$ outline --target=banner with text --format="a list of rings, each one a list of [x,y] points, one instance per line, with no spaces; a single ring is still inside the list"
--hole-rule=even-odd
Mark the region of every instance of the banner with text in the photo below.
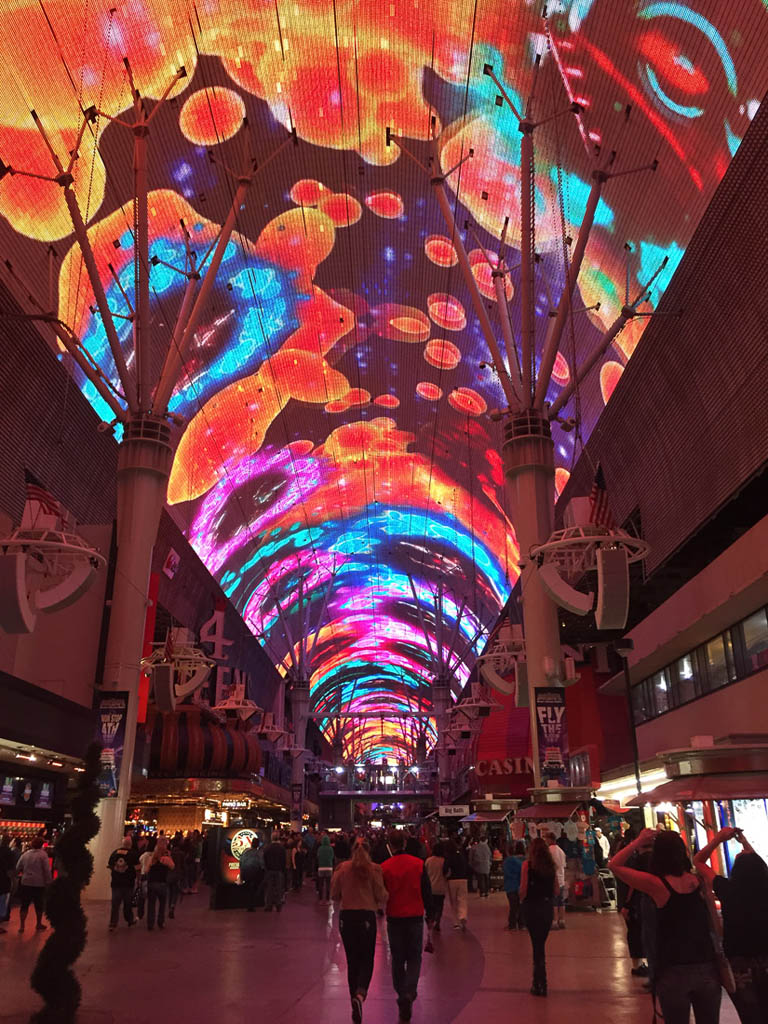
[[[97,695],[97,741],[102,745],[101,762],[101,771],[97,783],[101,797],[116,797],[118,794],[125,736],[129,694],[122,691],[108,691],[104,690]]]
[[[556,687],[537,687],[535,691],[536,697],[536,713],[538,729],[539,761],[542,786],[553,782],[563,786],[568,786],[570,781],[569,766],[569,754],[565,697],[565,689]]]

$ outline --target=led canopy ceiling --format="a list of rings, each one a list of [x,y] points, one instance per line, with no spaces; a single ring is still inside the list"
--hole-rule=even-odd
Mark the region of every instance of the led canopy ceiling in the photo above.
[[[129,57],[137,88],[151,108],[180,64],[187,70],[152,124],[149,151],[152,323],[158,372],[187,283],[186,231],[199,268],[229,210],[239,168],[263,163],[295,130],[296,140],[260,173],[242,207],[211,298],[170,404],[182,426],[167,499],[195,549],[282,669],[301,629],[299,598],[325,617],[309,654],[312,702],[328,732],[338,711],[376,713],[344,722],[345,754],[356,759],[412,757],[418,731],[407,711],[430,711],[430,649],[455,635],[457,691],[518,576],[514,526],[506,515],[498,423],[488,414],[505,404],[448,229],[422,171],[386,139],[389,127],[426,166],[432,136],[476,282],[499,334],[492,269],[506,222],[506,298],[518,338],[519,130],[484,66],[488,63],[519,107],[532,90],[537,119],[576,101],[584,115],[551,121],[537,130],[535,176],[538,346],[565,280],[565,259],[583,216],[591,180],[586,149],[615,152],[615,171],[659,161],[655,175],[616,177],[604,189],[548,395],[554,401],[622,308],[627,280],[632,297],[667,256],[644,310],[654,309],[763,94],[768,56],[768,11],[761,0],[733,4],[577,0],[549,4],[547,22],[539,4],[507,0],[269,1],[124,0],[113,6],[70,0],[13,0],[4,4],[0,41],[4,87],[0,107],[0,160],[48,175],[51,159],[29,114],[33,108],[61,153],[72,148],[89,106],[117,117],[132,104],[123,58]],[[77,334],[95,362],[117,387],[117,371],[59,187],[49,182],[6,174],[0,185],[0,232],[16,277]],[[97,115],[85,129],[74,169],[76,195],[95,250],[97,267],[128,352],[135,263],[130,131]],[[647,321],[631,320],[561,413],[578,421],[576,430],[554,429],[558,489],[618,381]],[[108,422],[113,414],[76,366],[69,366],[84,393]],[[447,595],[438,614],[433,597],[440,579]]]

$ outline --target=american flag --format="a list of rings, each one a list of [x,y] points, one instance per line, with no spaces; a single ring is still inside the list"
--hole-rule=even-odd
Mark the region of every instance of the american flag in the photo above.
[[[29,502],[35,502],[39,504],[41,511],[45,514],[53,516],[61,516],[61,509],[59,503],[28,470],[25,470],[26,500]]]
[[[606,484],[601,466],[598,464],[590,496],[590,524],[601,525],[609,529],[615,528],[615,520],[609,505]]]

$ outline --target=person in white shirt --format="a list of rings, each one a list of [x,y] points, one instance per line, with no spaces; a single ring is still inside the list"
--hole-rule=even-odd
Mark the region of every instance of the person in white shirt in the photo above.
[[[549,833],[545,838],[548,844],[550,854],[555,864],[557,892],[558,894],[555,898],[555,916],[553,928],[565,929],[565,911],[568,894],[565,878],[566,856],[563,850],[557,843],[553,834]]]
[[[601,828],[597,827],[594,829],[596,841],[599,846],[604,858],[604,863],[607,863],[610,858],[610,843],[607,837],[603,833]]]
[[[32,841],[29,849],[22,854],[16,866],[17,873],[20,877],[19,895],[21,900],[19,933],[23,934],[30,903],[34,903],[38,931],[44,930],[43,917],[45,890],[52,880],[50,861],[48,854],[43,848],[43,839],[36,836]]]

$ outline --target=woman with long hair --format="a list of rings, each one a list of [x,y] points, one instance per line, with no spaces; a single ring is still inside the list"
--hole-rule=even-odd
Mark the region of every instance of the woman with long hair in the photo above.
[[[388,896],[384,883],[381,867],[372,862],[367,843],[359,842],[354,847],[350,859],[342,862],[334,873],[331,884],[331,899],[340,903],[339,927],[347,958],[349,987],[353,1021],[358,1024],[362,1021],[363,1006],[373,972],[376,938],[376,911],[386,904]]]
[[[447,883],[443,870],[445,862],[445,844],[438,841],[434,846],[431,855],[424,861],[431,888],[431,894],[429,905],[426,909],[426,919],[428,931],[428,938],[425,948],[425,952],[433,952],[434,948],[432,940],[434,931],[439,932],[444,903],[447,892]]]
[[[541,837],[531,840],[527,860],[522,864],[519,892],[524,921],[531,939],[533,962],[533,981],[530,994],[537,996],[547,996],[547,980],[545,950],[546,942],[554,917],[554,899],[558,892],[556,868],[547,844]]]
[[[157,839],[147,870],[147,930],[153,930],[157,911],[157,922],[159,929],[163,930],[165,923],[165,912],[168,895],[168,879],[170,874],[174,869],[174,862],[169,852],[166,838],[162,836]]]
[[[665,1024],[688,1024],[692,1008],[696,1024],[716,1024],[719,1020],[721,989],[714,944],[711,935],[711,911],[700,878],[692,872],[687,850],[682,838],[676,832],[645,829],[636,839],[615,854],[609,865],[615,876],[633,888],[650,896],[657,909],[656,949],[654,955],[654,988]],[[651,848],[649,872],[640,871],[626,866],[633,855]]]
[[[732,998],[742,1024],[764,1024],[768,1019],[768,865],[753,849],[740,830],[733,828],[724,828],[694,858],[695,867],[713,889],[722,907],[724,952],[731,965],[736,985]],[[729,879],[717,874],[707,862],[718,845],[733,839],[741,843],[742,850],[735,859]]]

